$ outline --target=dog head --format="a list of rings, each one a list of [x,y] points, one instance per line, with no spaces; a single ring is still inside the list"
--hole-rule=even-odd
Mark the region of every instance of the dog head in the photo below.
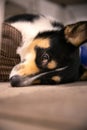
[[[41,33],[40,33],[36,36],[32,42],[32,44],[28,46],[25,52],[25,57],[23,61],[14,67],[10,75],[10,81],[13,87],[14,86],[27,86],[33,84],[56,84],[61,83],[74,81],[78,79],[79,75],[79,69],[80,63],[78,50],[79,46],[87,41],[87,22],[80,22],[66,26],[59,31],[48,31]]]

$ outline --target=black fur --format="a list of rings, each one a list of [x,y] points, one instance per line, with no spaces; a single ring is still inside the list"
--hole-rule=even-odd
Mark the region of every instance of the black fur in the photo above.
[[[41,56],[42,56],[44,52],[48,54],[49,56],[49,61],[53,59],[54,61],[55,59],[56,63],[58,63],[57,67],[55,68],[59,68],[64,66],[68,66],[69,67],[65,70],[61,72],[49,73],[49,74],[42,77],[42,84],[43,82],[46,83],[44,82],[51,84],[52,81],[47,79],[51,79],[51,77],[55,75],[58,75],[63,78],[62,79],[61,81],[62,83],[75,81],[79,79],[79,72],[80,64],[79,53],[79,49],[76,48],[76,47],[69,43],[67,43],[64,37],[65,37],[62,29],[61,31],[60,31],[49,31],[38,34],[39,35],[35,38],[44,38],[42,39],[49,38],[50,40],[50,47],[48,49],[38,48],[37,46],[36,51],[37,55],[36,58],[36,62],[37,66],[45,72],[45,71],[49,71],[51,70],[45,67],[47,66],[43,67],[41,64]],[[54,84],[55,84],[54,82],[53,80],[53,85]]]
[[[28,21],[33,22],[34,20],[39,18],[41,16],[34,14],[19,14],[21,15],[16,15],[12,17],[6,19],[5,22],[14,23],[12,22],[24,21]]]
[[[60,27],[61,30],[64,26],[63,24],[55,21],[50,23],[53,25],[51,26],[56,27]]]

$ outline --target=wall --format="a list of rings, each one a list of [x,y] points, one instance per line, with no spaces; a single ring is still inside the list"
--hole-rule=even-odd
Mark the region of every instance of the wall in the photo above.
[[[87,4],[70,5],[65,6],[59,5],[61,4],[56,4],[52,2],[45,0],[21,0],[23,1],[19,0],[10,0],[8,1],[12,2],[16,4],[16,8],[14,4],[12,8],[9,4],[8,8],[6,8],[6,12],[10,12],[9,15],[10,15],[11,12],[11,14],[12,16],[12,10],[14,15],[15,13],[13,12],[16,12],[16,14],[20,13],[24,13],[22,12],[27,13],[25,12],[30,13],[38,13],[53,17],[57,19],[59,21],[65,24],[67,24],[75,22],[81,20],[87,20]],[[12,9],[13,7],[13,11]],[[7,17],[7,14],[6,15]]]
[[[58,6],[57,4],[44,0],[40,0],[39,6],[40,4],[39,8],[41,13],[47,15],[53,16],[55,18],[59,20],[57,21],[60,21],[66,25],[67,24],[68,24],[78,21],[87,20],[87,4],[82,4],[72,5],[68,5],[64,6],[59,4]]]
[[[66,23],[68,24],[68,23],[76,22],[76,21],[84,21],[87,20],[87,4],[78,4],[78,5],[72,5],[73,6],[69,5],[69,6],[67,6],[67,8],[66,8],[66,14],[67,16],[66,17],[67,18]],[[67,15],[68,14],[68,15]]]
[[[2,29],[1,24],[2,24],[4,18],[4,0],[0,0],[0,41],[1,41],[1,29]],[[1,48],[1,44],[0,44],[0,48]],[[0,42],[0,43],[2,43]]]

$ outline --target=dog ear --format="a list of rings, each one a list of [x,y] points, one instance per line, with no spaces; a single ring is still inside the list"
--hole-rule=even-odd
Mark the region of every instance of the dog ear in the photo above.
[[[81,21],[83,22],[78,22],[74,24],[68,25],[64,28],[64,32],[65,38],[66,38],[68,43],[70,43],[76,47],[77,47],[86,42],[87,40],[87,21]]]

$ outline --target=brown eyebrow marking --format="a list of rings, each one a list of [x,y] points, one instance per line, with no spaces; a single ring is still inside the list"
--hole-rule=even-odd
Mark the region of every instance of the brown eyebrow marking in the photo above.
[[[25,53],[27,54],[32,51],[34,51],[34,48],[37,46],[41,48],[49,48],[50,46],[50,39],[49,38],[43,39],[44,38],[39,38],[34,40],[33,40],[31,44],[26,48]]]
[[[44,38],[40,38],[36,39],[31,43],[30,48],[35,48],[33,47],[37,46],[41,48],[49,48],[50,46],[49,41],[50,43],[50,39],[49,38],[43,39]]]

